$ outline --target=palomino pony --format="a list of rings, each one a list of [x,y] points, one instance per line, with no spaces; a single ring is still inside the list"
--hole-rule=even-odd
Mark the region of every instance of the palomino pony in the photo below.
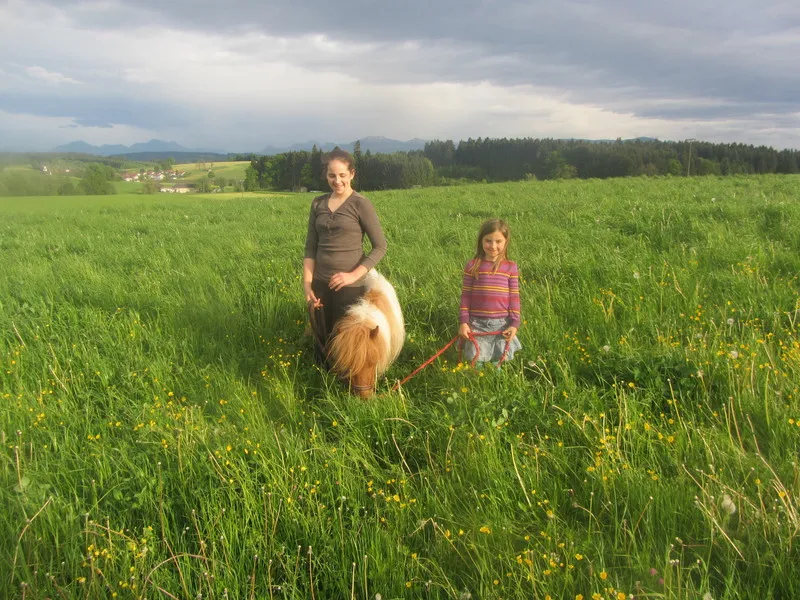
[[[365,277],[365,294],[359,301],[350,307],[334,328],[327,352],[331,370],[344,380],[349,382],[350,389],[364,399],[373,396],[377,380],[397,357],[404,343],[405,331],[402,312],[393,286],[373,268]]]

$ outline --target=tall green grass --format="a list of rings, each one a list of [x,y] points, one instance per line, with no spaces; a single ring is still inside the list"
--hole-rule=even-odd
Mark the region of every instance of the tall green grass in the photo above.
[[[532,182],[372,193],[390,245],[380,269],[397,288],[409,331],[405,348],[372,402],[350,397],[332,377],[312,366],[299,278],[310,195],[197,197],[129,196],[0,201],[0,506],[0,596],[26,598],[601,598],[798,597],[800,382],[800,197],[797,177],[764,177]],[[455,335],[462,265],[472,256],[479,224],[492,215],[506,218],[512,227],[511,254],[522,270],[523,350],[504,368],[471,369],[449,353],[393,394],[388,389]]]

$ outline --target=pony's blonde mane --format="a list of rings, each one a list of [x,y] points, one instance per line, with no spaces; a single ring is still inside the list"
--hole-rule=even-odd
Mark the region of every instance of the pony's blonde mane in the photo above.
[[[382,375],[399,354],[405,337],[405,332],[402,314],[394,289],[384,277],[372,269],[366,277],[366,293],[357,303],[350,307],[344,317],[336,324],[328,350],[332,370],[338,374],[358,373],[370,365],[375,366],[377,376]]]
[[[338,374],[358,373],[371,364],[379,365],[380,358],[386,354],[386,350],[383,337],[379,335],[372,335],[374,328],[369,326],[355,315],[346,315],[337,323],[329,350],[329,355],[332,360],[331,369]]]

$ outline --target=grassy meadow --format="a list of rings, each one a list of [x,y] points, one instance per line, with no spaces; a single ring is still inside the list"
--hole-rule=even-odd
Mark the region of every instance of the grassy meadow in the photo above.
[[[245,180],[245,171],[250,165],[250,161],[238,161],[216,162],[209,161],[204,163],[192,163],[176,164],[172,169],[186,172],[186,176],[180,180],[183,182],[196,182],[203,178],[207,178],[209,170],[213,171],[217,178],[221,177],[241,181]]]
[[[424,598],[477,599],[800,598],[800,336],[800,177],[755,177],[545,181],[369,193],[386,231],[390,250],[378,268],[395,284],[409,329],[406,346],[372,402],[354,398],[312,362],[299,277],[310,195],[222,194],[0,199],[0,571],[1,598],[361,599]],[[394,393],[388,390],[456,334],[462,266],[473,255],[478,225],[492,215],[506,218],[512,227],[511,254],[522,271],[522,351],[501,369],[472,369],[448,353]]]

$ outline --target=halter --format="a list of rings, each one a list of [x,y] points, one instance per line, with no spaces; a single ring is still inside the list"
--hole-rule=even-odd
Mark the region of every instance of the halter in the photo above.
[[[347,386],[352,391],[358,392],[369,391],[374,391],[376,387],[377,383],[377,376],[374,385],[358,385],[354,383],[350,378],[343,375],[338,375],[337,377],[342,384]]]

